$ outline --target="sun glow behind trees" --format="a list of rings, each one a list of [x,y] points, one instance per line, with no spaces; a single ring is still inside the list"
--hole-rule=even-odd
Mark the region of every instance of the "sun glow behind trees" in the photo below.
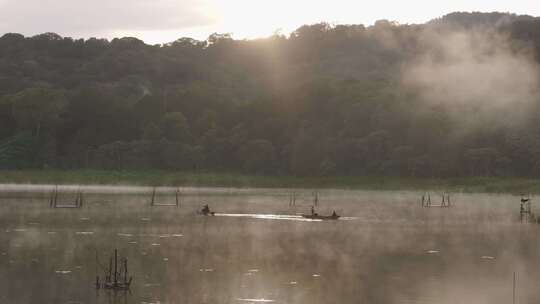
[[[533,7],[531,0],[521,0],[513,1],[510,6],[502,1],[489,1],[479,0],[473,1],[459,0],[442,3],[434,1],[417,0],[407,1],[382,0],[368,3],[360,1],[341,0],[323,1],[298,0],[294,1],[280,0],[269,1],[235,0],[224,1],[220,0],[203,0],[207,15],[212,21],[206,25],[174,30],[162,31],[128,32],[146,41],[158,43],[175,40],[179,35],[204,40],[212,33],[231,33],[235,39],[251,39],[271,36],[276,33],[287,35],[302,25],[323,22],[334,24],[358,24],[373,25],[377,20],[386,19],[403,24],[413,24],[427,22],[435,16],[441,16],[451,11],[511,11],[519,14],[523,13],[535,15],[540,14],[540,7]]]
[[[540,7],[531,0],[504,1],[500,0],[465,0],[443,1],[414,0],[408,1],[382,0],[369,2],[344,0],[320,1],[297,0],[293,1],[279,0],[270,1],[252,0],[115,0],[95,0],[90,2],[67,0],[0,0],[0,33],[15,32],[30,36],[46,32],[54,32],[63,36],[112,38],[126,36],[136,37],[150,44],[171,42],[181,37],[190,37],[204,41],[211,33],[232,33],[235,39],[267,37],[278,31],[286,35],[303,25],[324,22],[335,24],[359,24],[370,25],[383,18],[403,24],[421,23],[453,11],[480,11],[484,12],[499,11],[520,14],[540,15]]]

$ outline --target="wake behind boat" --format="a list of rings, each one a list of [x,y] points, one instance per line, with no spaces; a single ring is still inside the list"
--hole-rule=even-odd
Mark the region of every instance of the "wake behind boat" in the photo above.
[[[334,211],[331,215],[319,215],[317,212],[316,214],[313,206],[311,210],[311,214],[284,215],[282,214],[247,214],[225,213],[216,213],[213,211],[211,211],[208,205],[204,205],[202,209],[197,211],[197,214],[205,216],[235,217],[245,217],[261,219],[267,219],[290,220],[312,221],[331,220],[338,220],[341,216]]]

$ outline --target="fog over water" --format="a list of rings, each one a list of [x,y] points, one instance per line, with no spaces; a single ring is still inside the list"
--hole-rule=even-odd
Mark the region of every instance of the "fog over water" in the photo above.
[[[297,190],[296,206],[289,207],[290,190],[245,190],[201,189],[182,192],[180,207],[151,207],[149,189],[125,188],[132,192],[119,195],[86,192],[82,209],[50,209],[47,192],[14,191],[13,186],[3,185],[1,193],[0,226],[0,302],[7,303],[355,303],[510,303],[512,299],[512,278],[514,270],[518,274],[517,303],[536,303],[540,293],[534,284],[540,279],[538,271],[539,225],[518,223],[519,197],[507,195],[451,194],[452,208],[420,208],[420,193],[329,190],[319,192],[320,203],[317,212],[328,215],[334,210],[348,218],[336,221],[309,221],[293,220],[302,212],[308,213],[313,200],[312,190]],[[134,279],[130,293],[114,293],[94,288],[95,276],[104,274],[96,263],[96,251],[101,264],[105,264],[115,247],[128,259],[130,272]],[[173,191],[163,190],[156,195],[156,203],[174,203]],[[206,217],[195,213],[205,202],[221,216]],[[61,193],[58,200],[68,204],[74,198],[76,190]],[[434,191],[430,196],[435,204],[441,198]]]

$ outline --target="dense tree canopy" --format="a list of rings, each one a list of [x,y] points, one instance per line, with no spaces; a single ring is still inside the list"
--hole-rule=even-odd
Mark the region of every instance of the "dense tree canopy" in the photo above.
[[[382,175],[432,177],[477,175],[486,176],[501,175],[540,176],[540,128],[534,117],[540,116],[540,87],[535,76],[540,58],[540,20],[532,17],[498,13],[454,13],[421,25],[401,25],[382,20],[372,26],[319,24],[302,26],[287,37],[280,35],[254,40],[234,40],[229,34],[212,34],[206,42],[185,37],[164,45],[147,45],[136,38],[104,39],[73,39],[50,33],[29,37],[11,33],[0,37],[0,168],[47,167],[70,168],[142,169],[229,171],[264,174],[327,175]],[[526,63],[523,74],[514,74],[512,67]]]

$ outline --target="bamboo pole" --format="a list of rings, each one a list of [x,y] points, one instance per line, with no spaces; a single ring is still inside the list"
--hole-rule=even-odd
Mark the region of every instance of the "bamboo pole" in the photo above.
[[[54,193],[54,189],[50,192],[49,203],[50,208],[53,208],[53,201]]]
[[[109,260],[109,266],[108,279],[106,281],[110,282],[112,275],[112,257],[110,257]]]
[[[124,284],[127,284],[127,275],[128,271],[127,264],[127,258],[125,258],[124,261]]]
[[[117,249],[115,249],[114,256],[114,286],[116,287],[118,283],[118,278],[117,259]]]
[[[511,303],[515,304],[516,290],[516,272],[514,272],[513,277],[513,302]]]
[[[58,186],[57,184],[55,188],[54,202],[54,206],[56,209],[57,205],[58,191]]]

